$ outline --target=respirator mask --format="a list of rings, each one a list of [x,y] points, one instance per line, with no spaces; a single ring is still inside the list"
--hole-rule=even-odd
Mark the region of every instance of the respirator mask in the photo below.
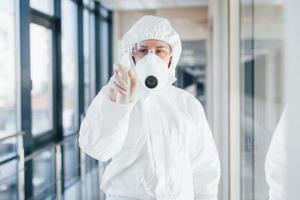
[[[154,94],[163,89],[167,86],[170,81],[169,63],[167,62],[165,58],[171,58],[172,54],[171,53],[171,48],[166,44],[158,44],[158,46],[150,49],[146,44],[142,42],[142,43],[135,45],[132,52],[132,59],[131,65],[134,69],[136,73],[139,82],[138,87],[138,92],[142,98],[150,94]],[[139,58],[136,62],[134,61]]]
[[[140,84],[143,88],[144,90],[148,90],[148,92],[152,92],[157,91],[164,88],[167,85],[169,77],[168,63],[167,63],[162,59],[153,53],[150,53],[144,57],[136,63],[135,70]]]

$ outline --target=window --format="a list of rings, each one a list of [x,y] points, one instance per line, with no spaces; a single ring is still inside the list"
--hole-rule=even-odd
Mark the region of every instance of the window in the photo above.
[[[95,27],[94,29],[95,22],[95,18],[93,14],[91,14],[89,10],[85,9],[83,14],[84,20],[84,73],[84,94],[85,110],[87,109],[92,100],[95,95]]]
[[[83,0],[83,2],[85,6],[89,6],[90,0]]]
[[[103,19],[96,14],[95,6],[99,10],[101,5],[94,0],[79,1],[75,0],[1,0],[0,7],[0,199],[7,199],[16,200],[21,198],[30,199],[56,199],[58,192],[63,192],[62,197],[66,199],[99,199],[100,194],[99,187],[99,172],[98,161],[88,156],[80,160],[77,136],[79,125],[79,114],[83,114],[84,108],[88,107],[96,92],[96,77],[100,79],[100,73],[96,74],[96,61],[100,70],[100,61],[105,68],[104,73],[108,73],[108,66],[109,58],[100,59],[100,49],[104,48],[103,56],[110,56],[108,52],[109,47],[109,26],[111,22],[109,19]],[[19,133],[21,128],[26,137],[16,137],[13,135]],[[105,21],[105,26],[100,34],[100,21]],[[24,161],[22,152],[18,154],[18,148],[23,148],[25,159]],[[85,90],[80,92],[83,96],[79,96],[79,88]],[[96,48],[99,53],[96,59]],[[62,124],[63,132],[59,131]],[[60,185],[62,190],[56,190]],[[80,102],[84,97],[84,104]],[[81,185],[84,178],[85,185]],[[82,16],[85,22],[80,21]],[[85,177],[79,178],[83,173]],[[20,170],[24,165],[25,169]]]
[[[54,13],[54,0],[30,0],[30,4],[31,8],[35,9],[39,11],[49,15],[53,15]]]
[[[73,1],[69,0],[62,0],[62,69],[63,91],[63,121],[64,135],[68,135],[76,132],[78,128],[78,123],[79,119],[78,114],[78,49],[77,45],[78,41],[77,34],[77,5]]]
[[[32,122],[32,134],[36,136],[43,133],[53,129],[52,96],[52,34],[51,30],[39,25],[31,23],[30,26],[30,56],[31,68],[30,72],[32,84],[31,96]]]
[[[100,23],[100,46],[100,54],[99,58],[101,58],[100,61],[100,66],[101,72],[100,70],[101,82],[101,87],[106,84],[107,84],[109,76],[109,68],[113,66],[109,66],[109,58],[110,54],[109,47],[109,39],[108,41],[109,35],[109,26],[107,21],[102,20],[98,23]]]
[[[102,17],[107,19],[109,16],[109,11],[103,7],[100,7],[99,10]]]
[[[55,194],[55,168],[54,151],[53,149],[49,149],[44,151],[37,156],[32,160],[33,174],[32,182],[33,184],[33,195],[34,199],[53,199],[53,198]]]
[[[68,199],[77,200],[86,199],[81,197],[84,195],[82,193],[85,193],[86,190],[83,191],[85,192],[82,192],[82,187],[81,182],[77,181],[76,183],[65,189],[64,193],[63,194],[63,199]],[[98,199],[98,197],[94,198],[92,199]]]
[[[2,0],[0,6],[0,65],[0,129],[0,135],[3,136],[13,134],[17,132],[17,73],[17,52],[16,45],[17,38],[16,34],[17,30],[16,25],[15,1],[11,0]]]
[[[92,9],[95,7],[95,1],[93,0],[83,0],[84,5]]]
[[[17,193],[18,195],[18,178],[17,180],[18,175],[17,160],[13,160],[1,165],[0,170],[0,199],[6,199],[17,200],[18,198]]]
[[[86,195],[87,195],[86,198],[89,199],[96,199],[99,195],[99,169],[96,160],[87,155],[85,157],[86,170],[85,174],[86,178],[84,181],[86,182],[82,183],[85,185]]]
[[[176,81],[177,86],[186,90],[195,96],[201,103],[204,109],[206,109],[206,82],[207,84],[206,76],[207,72],[206,69],[207,61],[206,59],[207,55],[206,51],[207,51],[207,40],[196,40],[192,41],[182,41],[182,53],[178,63],[178,67],[176,67],[177,75],[177,83]]]
[[[18,132],[18,120],[19,114],[18,97],[19,99],[18,90],[18,62],[17,49],[18,44],[16,43],[18,37],[16,33],[17,31],[17,14],[16,10],[17,4],[14,0],[2,0],[0,6],[0,73],[0,139]],[[10,158],[16,155],[17,152],[16,147],[16,138],[9,138],[0,142],[0,161]]]
[[[79,148],[77,144],[77,137],[76,140],[72,140],[67,142],[63,145],[63,155],[64,175],[64,188],[67,188],[71,186],[74,182],[78,181],[79,177]]]
[[[93,169],[97,168],[98,164],[98,161],[91,157],[87,155],[85,157],[85,161],[86,169],[85,173],[89,173],[88,172],[93,170]]]
[[[2,161],[13,157],[17,155],[17,141],[16,137],[11,137],[7,139],[1,141],[0,146],[0,161]]]
[[[241,140],[241,199],[245,200],[252,199],[259,200],[268,199],[268,187],[265,180],[265,169],[264,167],[266,154],[274,131],[276,127],[284,106],[283,97],[283,40],[283,6],[277,1],[268,1],[269,3],[250,2],[246,0],[241,0],[241,39],[240,37],[241,46]]]

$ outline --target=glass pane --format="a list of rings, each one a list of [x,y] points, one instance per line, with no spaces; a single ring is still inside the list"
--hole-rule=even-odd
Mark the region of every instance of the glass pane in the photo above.
[[[101,72],[100,77],[101,75],[101,86],[105,85],[108,81],[109,69],[109,56],[112,56],[108,54],[109,50],[109,42],[108,44],[109,38],[109,33],[108,22],[104,21],[101,21],[100,24],[100,47],[101,49],[100,54],[98,57],[100,60],[100,64]]]
[[[95,8],[95,0],[90,0],[90,8],[93,9]]]
[[[31,67],[30,71],[32,83],[31,97],[32,115],[32,134],[36,136],[40,134],[53,128],[52,97],[52,31],[42,26],[35,24],[30,24],[30,59]]]
[[[7,200],[5,199],[13,200],[17,200],[18,198],[18,175],[17,160],[13,160],[9,162],[2,165],[0,165],[0,199]]]
[[[253,199],[258,200],[269,199],[268,194],[269,189],[265,177],[265,160],[269,145],[284,107],[283,94],[283,20],[283,6],[277,1],[269,1],[263,4],[258,1],[253,1],[241,0],[241,47],[241,104],[241,128],[242,132],[241,137],[241,145],[242,149],[241,160],[241,194],[243,200]]]
[[[100,193],[99,186],[99,169],[97,168],[95,168],[91,170],[86,174],[86,177],[83,183],[83,187],[85,191],[86,197],[86,199],[99,199],[99,191]]]
[[[83,0],[83,4],[88,6],[90,2],[90,0]]]
[[[30,4],[31,8],[38,10],[47,14],[52,15],[54,14],[54,1],[52,0],[30,0]]]
[[[1,0],[0,7],[0,133],[1,137],[6,135],[13,134],[17,132],[17,118],[16,114],[17,104],[17,93],[16,82],[17,84],[16,75],[17,75],[16,68],[16,63],[17,59],[16,52],[16,16],[15,1],[11,0]]]
[[[109,13],[107,9],[103,7],[100,7],[100,13],[102,17],[107,18],[109,17]]]
[[[95,168],[99,167],[98,166],[98,161],[91,157],[86,154],[85,156],[86,172],[84,173],[87,173]]]
[[[55,168],[54,155],[53,150],[46,150],[39,155],[35,158],[33,160],[33,194],[34,198],[32,199],[40,199],[42,200],[47,199],[52,199],[55,195]]]
[[[64,134],[67,135],[75,132],[78,128],[78,90],[77,92],[78,74],[77,72],[78,68],[78,49],[77,45],[78,41],[77,36],[77,7],[75,3],[69,0],[63,0],[62,3],[62,69],[63,91],[63,120]]]
[[[90,22],[89,20],[90,26],[90,58],[89,56],[90,62],[90,75],[91,83],[90,87],[91,93],[91,95],[90,103],[92,100],[96,95],[96,51],[95,26],[95,15],[91,13],[90,14]]]
[[[90,29],[91,27],[89,21],[90,23],[89,16],[89,11],[86,9],[85,8],[83,15],[84,21],[83,26],[84,24],[84,95],[85,107],[86,109],[86,104],[89,104],[91,97],[91,88],[90,90],[91,84],[91,62],[90,57],[91,53],[90,44]]]
[[[100,179],[99,180],[99,185],[101,185],[103,180],[102,179],[103,176],[106,168],[111,161],[110,159],[109,161],[103,162],[98,162],[98,171]],[[100,189],[99,191],[100,199],[105,199],[105,193]]]
[[[84,5],[92,9],[95,7],[95,0],[83,0]]]
[[[9,138],[0,142],[0,161],[5,160],[14,156],[16,156],[17,152],[17,139],[14,137],[10,138]]]
[[[81,192],[82,192],[81,190],[82,186],[80,181],[78,181],[74,183],[67,188],[65,188],[65,190],[63,194],[63,199],[68,200],[81,200],[86,198],[81,198],[82,196]],[[99,198],[94,198],[97,199]]]
[[[94,15],[89,13],[89,11],[85,9],[84,12],[84,92],[85,110],[87,109],[93,98],[95,94],[95,40],[94,19]]]
[[[206,64],[207,66],[206,59],[207,55],[206,51],[207,45],[206,40],[197,40],[193,41],[182,41],[182,54],[179,60],[177,71],[177,86],[186,90],[195,96],[201,103],[206,110],[206,81],[207,83],[206,76],[207,72],[206,71]]]
[[[79,149],[78,145],[77,140],[76,141],[72,141],[68,142],[63,145],[63,153],[64,157],[63,161],[64,167],[64,188],[67,188],[75,182],[79,180]]]

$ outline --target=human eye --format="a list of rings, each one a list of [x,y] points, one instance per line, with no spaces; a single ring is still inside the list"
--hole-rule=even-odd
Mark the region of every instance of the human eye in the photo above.
[[[160,56],[165,56],[167,53],[168,52],[164,49],[156,49],[156,54]]]
[[[140,48],[138,50],[139,53],[143,53],[143,54],[148,52],[148,49],[144,47]]]

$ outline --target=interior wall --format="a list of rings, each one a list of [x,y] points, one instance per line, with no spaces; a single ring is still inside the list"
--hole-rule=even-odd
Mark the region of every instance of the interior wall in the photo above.
[[[114,40],[114,45],[115,49],[114,53],[115,63],[121,58],[121,41],[122,37],[137,20],[141,17],[145,15],[151,15],[165,17],[169,20],[171,24],[179,34],[182,41],[206,40],[208,33],[208,11],[207,6],[198,6],[200,7],[184,8],[171,8],[167,9],[147,10],[125,11],[118,11],[114,13],[114,33],[115,31]]]

